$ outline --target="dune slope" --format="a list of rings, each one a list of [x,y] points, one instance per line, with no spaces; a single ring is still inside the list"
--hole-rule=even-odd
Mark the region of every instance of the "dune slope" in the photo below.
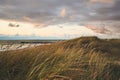
[[[110,40],[104,39],[100,39],[96,37],[83,37],[75,39],[59,42],[57,42],[50,45],[46,45],[38,46],[30,48],[23,49],[19,50],[8,51],[0,52],[0,80],[119,80],[120,78],[119,73],[120,75],[120,66],[119,62],[120,54],[120,40],[118,39]]]

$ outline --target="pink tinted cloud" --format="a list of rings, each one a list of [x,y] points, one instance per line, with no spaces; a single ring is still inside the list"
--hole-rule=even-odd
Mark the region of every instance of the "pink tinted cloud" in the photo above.
[[[85,27],[91,30],[96,33],[105,34],[111,34],[113,33],[109,30],[107,28],[98,26],[86,25]]]

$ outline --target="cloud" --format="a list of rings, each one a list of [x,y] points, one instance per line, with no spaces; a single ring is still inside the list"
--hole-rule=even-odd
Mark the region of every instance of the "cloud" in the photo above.
[[[43,23],[39,24],[34,24],[35,27],[40,27],[38,28],[46,27],[49,25],[47,24],[43,24],[45,23],[41,24]]]
[[[104,27],[100,27],[88,25],[85,27],[87,28],[95,32],[95,33],[106,34],[112,34],[112,32]]]
[[[9,23],[8,26],[11,27],[19,27],[20,25],[19,24]]]
[[[99,20],[99,21],[102,20],[102,21],[108,21],[108,20],[116,20],[116,21],[119,21],[120,20],[120,14],[119,13],[120,13],[120,7],[119,4],[120,4],[120,1],[119,0],[112,0],[114,2],[114,4],[107,4],[106,6],[105,4],[98,4],[98,6],[96,6],[96,9],[95,6],[96,4],[92,4],[91,7],[93,7],[93,9],[96,14],[97,15],[91,16],[91,15],[86,15],[87,17],[89,17],[90,20]],[[106,0],[105,0],[106,1]],[[108,1],[108,0],[107,1]],[[111,1],[111,0],[110,0]]]
[[[49,25],[55,25],[67,23],[74,23],[79,24],[79,22],[84,21],[98,21],[103,20],[101,21],[114,20],[120,20],[120,5],[119,7],[120,1],[118,0],[33,0],[35,1],[31,0],[0,0],[0,19],[7,20],[13,20],[25,22],[29,22],[38,26],[39,23],[41,27],[46,27]],[[113,2],[115,4],[103,4],[106,3],[111,3]],[[86,5],[90,2],[92,2],[92,4],[88,5]]]
[[[111,3],[109,4],[114,3],[114,0],[90,0],[90,2],[95,3],[93,2],[104,3]]]
[[[67,14],[65,7],[64,10],[63,8],[60,12],[60,16],[62,17],[65,17]]]
[[[112,31],[113,34],[120,34],[120,23],[118,22],[111,23],[113,22],[109,23],[108,24],[107,28]]]
[[[33,20],[29,17],[25,16],[23,16],[23,19],[27,21],[31,21],[30,22]]]
[[[120,36],[120,26],[119,21],[117,22],[113,21],[115,22],[111,21],[113,22],[100,23],[96,23],[92,24],[94,23],[84,24],[85,27],[91,30],[96,33],[108,35],[112,35],[111,36],[113,35],[115,36],[119,36],[119,38],[120,38],[119,34]]]

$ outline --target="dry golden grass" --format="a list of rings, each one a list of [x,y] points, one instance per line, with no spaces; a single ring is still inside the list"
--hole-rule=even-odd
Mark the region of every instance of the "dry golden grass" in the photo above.
[[[119,61],[118,59],[120,56],[118,56],[119,54],[120,44],[118,40],[114,42],[114,41],[106,40],[101,40],[95,37],[89,37],[87,38],[80,38],[66,41],[50,44],[52,45],[44,45],[31,48],[10,51],[0,52],[0,80],[119,80],[120,78],[119,73],[120,75],[120,65],[114,63],[115,61]]]

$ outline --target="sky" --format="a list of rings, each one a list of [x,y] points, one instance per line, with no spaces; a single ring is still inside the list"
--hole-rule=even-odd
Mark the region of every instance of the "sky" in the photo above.
[[[120,8],[119,3],[120,5],[120,0],[0,0],[0,38],[1,40],[8,39],[69,39],[84,36],[96,36],[102,38],[120,38]]]

